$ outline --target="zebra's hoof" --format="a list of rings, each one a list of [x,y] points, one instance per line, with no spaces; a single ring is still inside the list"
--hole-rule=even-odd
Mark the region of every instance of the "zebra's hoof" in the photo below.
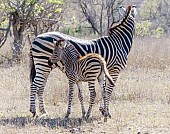
[[[107,122],[107,117],[111,118],[111,115],[109,111],[104,109],[105,108],[101,107],[99,109],[102,114],[104,117],[104,122]]]
[[[67,113],[64,118],[67,119],[69,118],[69,115]]]
[[[82,112],[82,118],[85,118],[86,112],[84,112],[86,111]]]
[[[36,114],[35,110],[30,110],[31,114],[32,112],[32,117],[34,118]]]
[[[109,111],[108,116],[110,119],[111,117],[111,115]]]
[[[105,112],[104,108],[102,107],[99,108],[99,109],[103,116],[104,116]]]
[[[85,117],[86,122],[89,118],[90,116],[88,113]]]
[[[36,112],[31,113],[33,114],[33,119],[35,117],[36,113]]]
[[[86,116],[82,117],[82,121],[86,121],[86,117],[84,117]]]
[[[84,114],[82,117],[83,120],[86,120],[86,116]]]
[[[108,116],[104,117],[104,122],[107,122],[107,117]]]
[[[41,118],[45,118],[49,115],[45,113],[43,115],[42,113],[39,117],[38,115],[39,120]]]

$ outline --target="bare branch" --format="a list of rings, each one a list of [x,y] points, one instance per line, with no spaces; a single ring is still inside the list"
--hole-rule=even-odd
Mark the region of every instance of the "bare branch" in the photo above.
[[[86,19],[91,25],[94,31],[98,33],[99,35],[102,33],[100,33],[95,25],[94,21],[91,16],[87,13],[87,4],[83,1],[79,0],[79,4],[86,18]]]
[[[16,5],[13,1],[9,0],[7,1],[9,6],[12,8],[17,7],[17,3]],[[13,5],[13,6],[12,7],[12,5]]]

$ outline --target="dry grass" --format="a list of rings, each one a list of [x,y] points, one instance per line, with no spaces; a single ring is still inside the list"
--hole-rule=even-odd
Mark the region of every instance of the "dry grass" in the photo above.
[[[101,115],[98,109],[101,96],[98,84],[97,85],[97,92],[96,103],[92,112],[92,115],[87,122],[81,120],[81,110],[79,101],[77,95],[77,89],[75,92],[74,103],[72,109],[72,113],[69,120],[64,120],[63,118],[67,108],[67,100],[68,86],[66,77],[57,69],[53,70],[49,77],[45,91],[45,96],[46,108],[48,111],[50,116],[45,119],[39,120],[35,120],[30,117],[29,108],[29,87],[30,85],[28,75],[29,77],[28,58],[28,48],[25,48],[24,53],[25,61],[20,65],[16,65],[9,68],[0,67],[0,74],[1,78],[0,85],[0,134],[20,133],[24,133],[28,134],[33,133],[81,133],[94,134],[92,133],[120,134],[125,133],[136,134],[140,132],[141,134],[160,133],[164,134],[170,132],[170,111],[169,107],[170,99],[170,65],[170,46],[169,44],[170,40],[166,39],[155,39],[145,38],[143,39],[135,39],[134,42],[133,47],[129,56],[127,68],[121,72],[116,84],[110,105],[110,110],[112,115],[112,119],[109,119],[107,123],[104,123]],[[86,83],[85,85],[85,89],[83,93],[85,99],[86,109],[88,106],[88,102],[89,94]],[[4,54],[9,51],[5,47],[0,51],[0,55]]]

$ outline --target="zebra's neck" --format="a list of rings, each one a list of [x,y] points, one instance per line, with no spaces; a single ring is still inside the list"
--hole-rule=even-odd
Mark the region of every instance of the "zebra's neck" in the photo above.
[[[75,61],[76,63],[76,61],[78,57],[78,53],[74,50],[73,46],[67,46],[64,51],[63,54],[62,62],[64,63],[64,66],[71,66]]]
[[[129,53],[132,46],[132,42],[134,30],[134,18],[130,17],[125,18],[119,25],[118,25],[110,29],[110,31],[109,36],[113,39],[111,40],[115,40],[120,43],[115,43],[118,44],[120,48],[123,52],[123,54],[124,52],[127,56],[128,54]]]

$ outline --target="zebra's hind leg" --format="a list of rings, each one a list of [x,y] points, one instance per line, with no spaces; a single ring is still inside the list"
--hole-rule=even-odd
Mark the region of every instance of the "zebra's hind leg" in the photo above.
[[[72,98],[73,100],[73,94],[75,82],[71,80],[69,80],[69,92],[68,103],[68,107],[67,112],[65,116],[66,120],[68,118],[71,112]]]
[[[39,110],[40,114],[39,118],[42,118],[47,116],[48,114],[45,108],[44,103],[44,86],[40,88],[39,89],[37,93],[39,102]]]
[[[110,99],[113,89],[114,85],[113,85],[110,83],[109,83],[107,88],[106,91],[105,95],[104,98],[105,96],[104,103],[104,109],[99,108],[101,109],[100,110],[102,114],[104,117],[104,121],[106,122],[107,121],[107,117],[111,118],[111,115],[109,111],[109,105]]]
[[[38,66],[36,69],[36,75],[33,82],[33,86],[34,84],[36,88],[37,86],[36,91],[36,93],[38,97],[39,104],[39,108],[40,116],[37,118],[39,118],[43,117],[47,115],[47,113],[45,109],[44,102],[44,97],[43,99],[44,95],[43,97],[44,93],[44,88],[46,84],[47,78],[51,70],[51,68],[47,68],[47,67],[42,69],[38,69]]]
[[[94,101],[96,96],[95,88],[95,84],[93,80],[92,82],[88,82],[89,86],[90,96],[90,102],[88,110],[86,115],[86,119],[88,119],[91,113],[92,107],[94,105]]]
[[[104,73],[100,73],[102,74],[98,77],[98,81],[101,89],[102,95],[102,97],[99,109],[102,114],[103,115],[104,115],[104,111],[106,110],[104,110],[106,99],[106,83],[105,74]],[[104,100],[104,105],[103,103]]]
[[[36,104],[35,106],[36,98],[36,94],[37,88],[32,82],[31,86],[30,97],[30,111],[32,114],[34,118],[36,114]]]
[[[85,118],[86,111],[85,110],[83,101],[82,88],[82,82],[78,82],[77,84],[78,88],[78,97],[80,101],[82,110],[82,118]]]

